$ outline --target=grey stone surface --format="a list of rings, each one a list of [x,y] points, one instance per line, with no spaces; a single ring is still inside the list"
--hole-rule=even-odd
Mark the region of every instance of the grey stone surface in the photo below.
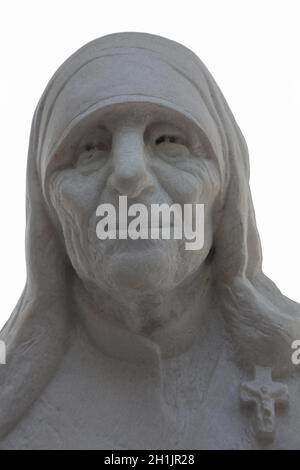
[[[100,38],[82,47],[61,66],[49,82],[39,102],[33,119],[28,156],[26,252],[27,258],[27,283],[17,306],[0,335],[7,345],[7,364],[0,368],[0,417],[1,449],[294,449],[300,448],[299,373],[291,360],[293,340],[300,339],[300,306],[286,298],[262,272],[262,256],[249,185],[249,163],[246,143],[220,90],[203,64],[190,50],[168,39],[144,33],[119,33]],[[96,235],[96,208],[101,203],[117,204],[119,194],[146,205],[166,203],[205,203],[205,242],[202,251],[185,251],[183,240],[99,240]]]

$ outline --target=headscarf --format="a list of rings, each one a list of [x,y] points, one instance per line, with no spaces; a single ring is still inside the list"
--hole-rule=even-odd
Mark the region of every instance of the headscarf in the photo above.
[[[187,48],[173,41],[161,37],[143,33],[118,33],[99,38],[85,45],[64,62],[49,82],[38,104],[33,119],[29,145],[27,175],[26,246],[27,280],[23,293],[13,313],[0,334],[7,346],[7,365],[0,369],[0,434],[6,434],[28,409],[54,374],[67,344],[72,312],[71,285],[76,274],[71,267],[61,235],[50,209],[47,191],[47,177],[57,150],[79,123],[103,106],[125,102],[151,102],[166,106],[183,114],[195,123],[201,131],[219,170],[222,189],[219,195],[219,216],[214,229],[214,250],[213,267],[214,289],[218,295],[220,307],[232,334],[237,357],[241,365],[248,368],[257,365],[269,366],[277,376],[291,370],[291,342],[300,335],[300,310],[297,304],[284,297],[272,282],[262,273],[262,256],[249,185],[249,166],[247,146],[240,130],[218,86],[200,59]]]

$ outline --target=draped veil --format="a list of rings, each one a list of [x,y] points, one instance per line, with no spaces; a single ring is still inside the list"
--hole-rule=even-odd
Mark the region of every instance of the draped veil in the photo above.
[[[214,287],[220,306],[232,335],[237,357],[242,367],[261,365],[271,367],[275,375],[289,374],[291,367],[291,342],[300,336],[300,306],[283,296],[271,280],[263,274],[261,248],[249,185],[249,167],[247,145],[218,86],[199,58],[182,45],[160,37],[142,33],[119,33],[100,38],[85,45],[62,64],[48,84],[38,104],[32,122],[27,165],[26,238],[27,283],[17,306],[1,332],[1,337],[7,345],[7,364],[0,369],[0,434],[6,434],[28,409],[54,374],[67,344],[74,306],[70,299],[71,285],[76,275],[67,256],[62,236],[51,212],[47,198],[47,172],[57,148],[77,123],[104,103],[122,102],[127,100],[159,102],[185,114],[201,128],[217,163],[222,184],[219,200],[220,216],[214,228],[214,248],[213,269]]]

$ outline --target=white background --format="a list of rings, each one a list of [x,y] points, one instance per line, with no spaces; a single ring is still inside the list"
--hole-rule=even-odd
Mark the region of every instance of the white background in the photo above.
[[[299,210],[300,188],[300,124],[299,120],[300,100],[300,26],[300,1],[234,0],[171,0],[111,0],[101,1],[85,0],[17,1],[1,1],[0,11],[1,105],[0,115],[1,125],[1,227],[0,234],[1,266],[0,325],[6,321],[21,294],[26,279],[24,244],[25,216],[25,172],[30,126],[35,107],[48,81],[59,65],[72,53],[88,41],[109,33],[123,31],[137,31],[158,34],[180,42],[193,50],[205,63],[219,84],[246,138],[250,153],[251,171],[251,185],[264,254],[264,271],[280,288],[284,294],[300,302],[299,276],[300,262],[300,233]]]

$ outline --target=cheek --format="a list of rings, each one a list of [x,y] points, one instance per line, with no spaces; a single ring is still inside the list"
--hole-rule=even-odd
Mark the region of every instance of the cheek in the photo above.
[[[159,183],[164,190],[171,198],[173,202],[181,203],[182,204],[197,200],[197,196],[200,190],[200,180],[190,173],[182,170],[165,162],[158,162],[153,165],[153,170]]]
[[[95,251],[95,247],[96,231],[95,227],[96,219],[96,205],[95,200],[98,200],[97,190],[98,186],[93,179],[77,175],[71,170],[65,170],[54,175],[50,183],[50,196],[52,204],[58,217],[62,228],[68,254],[75,269],[82,276],[90,279],[94,271],[91,267],[91,260],[95,260],[101,257],[101,250]]]
[[[203,203],[211,207],[218,194],[220,187],[220,183],[217,170],[212,161],[208,160],[197,161],[189,158],[189,160],[176,162],[169,164],[163,161],[157,162],[154,170],[160,183],[164,189],[171,197],[173,201],[183,204],[194,203]]]
[[[89,218],[96,210],[97,204],[99,199],[99,195],[101,191],[101,183],[99,183],[99,178],[96,178],[95,175],[84,176],[76,172],[76,170],[68,169],[70,170],[64,170],[53,176],[50,188],[51,196],[51,200],[58,213],[67,212],[74,218],[82,220]]]

